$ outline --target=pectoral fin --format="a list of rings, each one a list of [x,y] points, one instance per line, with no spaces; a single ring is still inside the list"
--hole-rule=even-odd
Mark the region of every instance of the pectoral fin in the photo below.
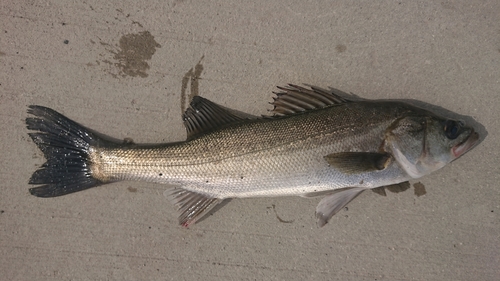
[[[319,227],[324,226],[331,218],[334,215],[360,194],[367,189],[364,187],[356,187],[352,188],[343,189],[325,197],[321,200],[316,209],[316,213],[317,223]]]
[[[179,212],[179,224],[183,226],[183,227],[187,227],[193,224],[200,219],[205,215],[214,207],[223,201],[222,199],[211,197],[198,193],[190,191],[180,188],[171,188],[164,192],[164,194],[177,208]]]
[[[323,158],[332,166],[342,172],[349,174],[354,174],[373,171],[385,169],[391,162],[391,155],[387,153],[359,152],[342,152],[338,153],[329,154]]]

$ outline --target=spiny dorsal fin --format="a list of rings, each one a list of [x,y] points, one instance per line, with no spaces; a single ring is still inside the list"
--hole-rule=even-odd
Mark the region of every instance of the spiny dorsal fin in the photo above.
[[[277,87],[284,92],[274,92],[276,96],[271,104],[275,107],[270,112],[275,116],[280,116],[291,115],[311,110],[319,109],[338,104],[350,102],[333,91],[329,92],[319,88],[311,86],[311,90],[289,83],[287,87]]]
[[[191,139],[201,134],[207,133],[226,125],[238,122],[245,119],[232,113],[218,105],[204,98],[195,95],[192,100],[188,109],[184,112],[183,117],[184,124],[187,131],[187,139]]]
[[[179,214],[178,220],[180,225],[187,227],[193,224],[200,219],[205,215],[214,207],[224,200],[221,199],[210,197],[202,194],[190,191],[180,188],[170,188],[165,191],[164,195],[177,207]]]

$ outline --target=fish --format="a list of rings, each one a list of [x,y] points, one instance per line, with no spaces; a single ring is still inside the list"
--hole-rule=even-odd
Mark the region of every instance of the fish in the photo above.
[[[30,104],[26,121],[30,137],[44,155],[46,162],[30,177],[29,184],[38,186],[28,189],[31,194],[38,197],[56,197],[119,181],[147,181],[166,185],[164,194],[177,208],[179,225],[186,227],[193,225],[224,200],[233,198],[293,196],[312,197],[323,196],[316,208],[315,214],[318,227],[324,226],[331,218],[365,190],[388,186],[419,178],[440,169],[472,149],[479,141],[479,134],[463,121],[446,118],[428,110],[401,101],[353,99],[333,90],[325,90],[318,87],[289,84],[275,93],[269,115],[257,117],[223,107],[203,97],[195,96],[182,116],[187,133],[187,140],[160,144],[136,144],[129,140],[121,141],[89,129],[49,108]]]

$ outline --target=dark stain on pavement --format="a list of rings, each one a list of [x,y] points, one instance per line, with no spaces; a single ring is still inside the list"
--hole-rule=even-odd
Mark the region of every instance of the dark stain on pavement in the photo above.
[[[150,60],[156,51],[156,47],[160,49],[161,45],[157,43],[149,31],[145,31],[137,34],[129,34],[122,36],[119,42],[119,48],[118,52],[114,52],[114,59],[118,61],[114,65],[120,69],[120,75],[123,77],[127,76],[136,77],[138,76],[144,78],[148,76],[147,71],[150,67],[147,61]]]
[[[405,191],[411,187],[410,183],[407,180],[406,182],[402,182],[397,184],[386,186],[386,189],[393,193],[397,193]]]
[[[419,182],[413,184],[414,190],[414,194],[418,197],[419,197],[426,194],[426,190],[424,184],[423,184]]]
[[[204,58],[203,55],[196,65],[184,74],[182,81],[181,94],[181,112],[185,112],[186,109],[193,97],[199,95],[199,80],[203,71],[203,66],[201,63]],[[186,96],[186,92],[189,84],[190,84],[190,92],[189,96]]]
[[[378,194],[383,196],[387,196],[386,191],[387,190],[393,193],[397,193],[405,191],[411,187],[409,182],[408,181],[400,183],[386,186],[384,186],[371,189],[374,192]]]
[[[346,51],[347,50],[347,46],[342,44],[337,44],[335,48],[338,53],[342,53]]]
[[[275,206],[273,203],[272,206],[273,212],[274,210],[275,215],[279,222],[284,223],[292,223],[296,220],[284,220],[278,215],[276,211]],[[270,207],[266,207],[269,209],[272,208]]]

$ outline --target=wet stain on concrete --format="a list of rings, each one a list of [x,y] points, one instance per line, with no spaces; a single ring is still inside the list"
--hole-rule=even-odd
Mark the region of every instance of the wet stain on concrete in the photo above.
[[[405,191],[411,187],[410,183],[407,181],[401,183],[387,186],[386,189],[393,193],[397,193]]]
[[[129,192],[133,192],[133,193],[137,192],[137,188],[132,187],[128,187],[127,189]]]
[[[371,190],[375,193],[382,196],[387,196],[385,189],[385,186],[380,187],[372,188]]]
[[[413,183],[414,190],[414,194],[418,197],[419,197],[426,194],[426,190],[424,184],[418,182],[414,184]]]
[[[411,187],[409,182],[407,181],[405,182],[399,183],[397,184],[379,187],[371,189],[374,192],[382,196],[387,196],[386,191],[387,190],[393,193],[397,193],[405,191]]]
[[[182,81],[181,94],[181,112],[185,112],[186,109],[193,97],[199,95],[199,84],[198,80],[199,80],[203,71],[203,66],[201,62],[204,59],[203,55],[196,65],[184,74]],[[190,86],[190,95],[186,96],[188,85]]]
[[[140,23],[136,21],[132,21],[132,24],[135,24],[142,28],[143,28],[143,25]]]
[[[341,53],[345,52],[347,48],[346,45],[341,44],[337,44],[335,48],[337,52]]]
[[[138,76],[144,78],[148,76],[147,71],[150,67],[147,61],[150,60],[156,51],[156,48],[162,47],[154,39],[154,38],[148,30],[137,34],[127,34],[122,37],[119,42],[119,51],[114,54],[114,59],[118,61],[115,65],[120,69],[120,75],[123,77],[127,76],[136,77]]]
[[[296,220],[285,220],[283,219],[278,215],[274,204],[272,204],[272,207],[267,207],[268,209],[272,208],[275,214],[275,215],[279,222],[284,223],[292,223]]]

